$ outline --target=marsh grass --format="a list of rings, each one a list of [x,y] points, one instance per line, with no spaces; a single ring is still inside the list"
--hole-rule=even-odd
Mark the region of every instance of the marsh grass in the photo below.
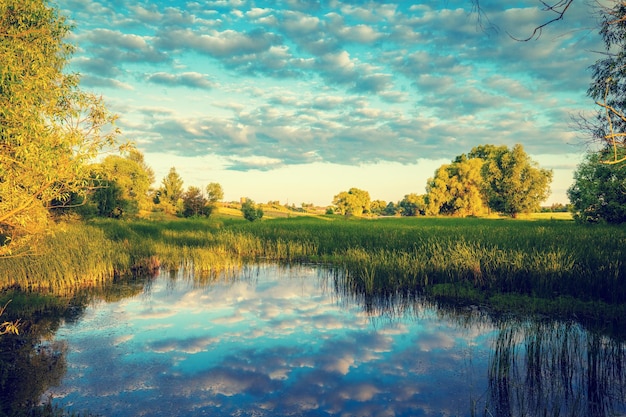
[[[239,268],[243,263],[263,261],[288,263],[313,262],[329,265],[342,272],[343,284],[354,290],[372,294],[388,294],[401,292],[438,293],[449,291],[451,297],[459,295],[458,288],[472,288],[487,294],[510,293],[547,299],[570,297],[583,301],[599,301],[611,304],[626,303],[625,264],[626,230],[620,227],[597,225],[588,227],[565,221],[431,218],[347,219],[336,217],[301,217],[254,222],[226,218],[158,221],[143,220],[128,222],[101,220],[88,224],[69,225],[55,233],[39,256],[24,258],[0,260],[2,286],[38,290],[90,285],[119,276],[145,274],[161,268],[173,271],[181,268],[198,276],[208,277]]]

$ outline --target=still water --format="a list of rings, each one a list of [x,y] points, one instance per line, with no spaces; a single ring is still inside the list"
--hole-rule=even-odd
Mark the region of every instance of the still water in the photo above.
[[[98,301],[87,306],[79,320],[62,323],[49,345],[64,346],[66,371],[57,386],[49,388],[42,398],[53,397],[53,403],[76,412],[86,410],[106,416],[409,416],[625,415],[624,346],[605,336],[588,333],[579,324],[545,319],[497,319],[475,307],[445,309],[424,301],[403,299],[368,300],[341,289],[337,276],[319,267],[284,268],[270,264],[245,268],[229,278],[201,282],[183,274],[162,273],[147,284],[141,293],[113,301]]]

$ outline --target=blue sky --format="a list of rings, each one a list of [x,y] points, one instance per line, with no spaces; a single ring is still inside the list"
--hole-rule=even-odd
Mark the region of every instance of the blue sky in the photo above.
[[[223,0],[169,1],[58,0],[59,7],[75,26],[70,41],[77,46],[70,68],[82,74],[82,87],[102,95],[111,111],[118,114],[123,139],[134,141],[155,171],[158,184],[173,165],[189,186],[219,182],[224,188],[226,201],[246,196],[260,202],[331,204],[333,196],[354,186],[369,191],[371,198],[397,202],[410,193],[424,193],[427,179],[442,164],[480,144],[514,145],[519,142],[540,166],[555,170],[550,202],[568,202],[564,191],[571,185],[573,172],[585,151],[584,138],[574,130],[571,116],[593,110],[593,101],[584,95],[590,81],[589,68],[602,48],[589,8],[583,0],[574,2],[564,20],[545,29],[538,40],[518,43],[508,35],[528,37],[535,26],[549,19],[538,1],[480,1],[487,18],[481,28],[470,1],[284,1]]]

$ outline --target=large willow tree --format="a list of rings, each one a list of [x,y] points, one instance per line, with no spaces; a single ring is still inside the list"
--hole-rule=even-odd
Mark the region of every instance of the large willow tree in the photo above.
[[[0,256],[14,255],[35,249],[36,238],[46,230],[48,225],[48,207],[51,201],[64,201],[73,192],[83,192],[89,185],[86,164],[106,146],[113,145],[115,133],[111,126],[114,119],[105,109],[101,100],[78,89],[78,76],[64,72],[73,48],[65,39],[71,27],[46,0],[0,0]]]

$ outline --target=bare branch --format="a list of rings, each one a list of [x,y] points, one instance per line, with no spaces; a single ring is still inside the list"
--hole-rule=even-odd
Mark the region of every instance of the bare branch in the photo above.
[[[530,36],[526,38],[517,38],[508,32],[507,33],[511,38],[517,41],[526,42],[532,39],[538,39],[541,37],[543,29],[553,23],[563,19],[566,12],[573,2],[575,0],[560,0],[555,3],[551,5],[543,1],[540,2],[544,5],[543,11],[552,12],[556,13],[556,17],[540,25],[535,28]]]

